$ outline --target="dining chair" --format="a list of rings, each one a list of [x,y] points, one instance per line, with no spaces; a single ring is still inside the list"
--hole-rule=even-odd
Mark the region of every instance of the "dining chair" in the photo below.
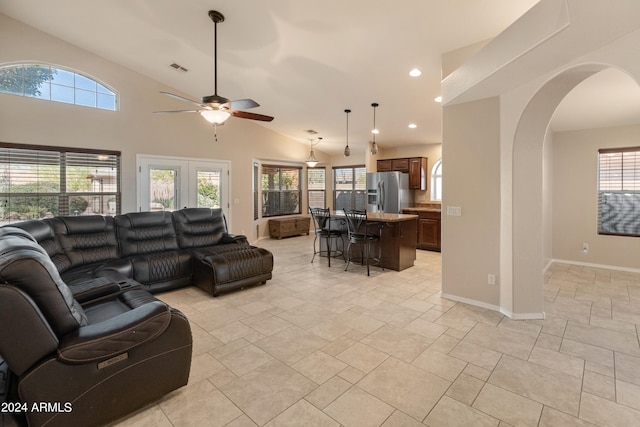
[[[362,265],[366,264],[368,277],[370,274],[370,270],[372,247],[376,248],[376,257],[372,259],[376,264],[380,265],[380,244],[382,224],[376,223],[374,224],[369,222],[366,211],[362,210],[344,210],[348,231],[347,264],[345,267],[346,272],[351,261],[351,248],[352,244],[358,244],[360,251],[360,257]]]
[[[322,240],[325,240],[328,262],[328,266],[331,267],[332,249],[334,241],[335,243],[335,251],[333,255],[338,256],[343,254],[344,250],[342,236],[343,232],[339,229],[331,229],[331,217],[329,208],[313,208],[309,207],[309,212],[312,218],[315,236],[313,245],[314,249],[314,253],[311,262],[312,264],[317,253],[322,256]],[[316,244],[320,237],[320,243],[316,251]],[[342,250],[339,249],[339,243],[340,241],[340,246],[342,246]]]

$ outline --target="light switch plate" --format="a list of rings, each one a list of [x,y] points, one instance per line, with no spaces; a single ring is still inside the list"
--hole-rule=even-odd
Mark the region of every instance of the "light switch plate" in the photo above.
[[[455,206],[447,206],[447,215],[452,216],[461,216],[461,207]]]

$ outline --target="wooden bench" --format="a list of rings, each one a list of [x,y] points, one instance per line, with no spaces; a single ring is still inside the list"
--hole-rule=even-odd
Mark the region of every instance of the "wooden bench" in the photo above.
[[[270,237],[281,239],[284,237],[298,236],[304,234],[309,235],[310,217],[304,216],[293,216],[295,217],[278,218],[269,220],[269,231]]]

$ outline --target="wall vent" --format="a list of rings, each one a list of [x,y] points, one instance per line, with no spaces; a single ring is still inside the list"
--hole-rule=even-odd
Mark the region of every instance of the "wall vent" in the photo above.
[[[175,63],[170,64],[170,67],[174,68],[177,71],[187,72],[189,70],[182,66],[174,62]]]

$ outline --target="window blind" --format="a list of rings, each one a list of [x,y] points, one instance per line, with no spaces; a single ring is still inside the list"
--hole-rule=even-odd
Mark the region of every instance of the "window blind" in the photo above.
[[[6,223],[43,218],[60,215],[84,215],[95,214],[112,215],[119,213],[120,199],[120,153],[112,151],[90,150],[74,148],[39,146],[30,146],[18,144],[0,143],[0,221]]]
[[[640,236],[640,147],[627,147],[629,148],[605,149],[598,150],[598,234],[604,234],[634,236]]]

